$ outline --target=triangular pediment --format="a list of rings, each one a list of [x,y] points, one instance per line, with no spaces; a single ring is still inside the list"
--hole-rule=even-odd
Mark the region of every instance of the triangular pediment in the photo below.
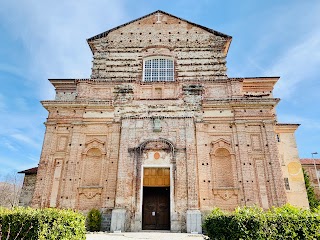
[[[99,145],[99,144],[103,145],[104,143],[104,142],[96,138],[94,138],[90,140],[85,143],[86,147],[87,146],[91,144],[92,146],[92,144],[95,145]]]
[[[171,24],[183,24],[183,23],[187,24],[191,27],[193,27],[198,28],[214,35],[225,39],[227,43],[224,50],[228,51],[228,50],[232,37],[223,33],[214,30],[200,25],[178,17],[160,10],[151,13],[131,21],[124,24],[118,26],[107,31],[103,32],[88,39],[87,40],[88,43],[92,51],[94,51],[94,41],[98,39],[106,37],[111,33],[122,28],[128,27],[130,25],[140,24],[141,22],[141,26],[146,25],[153,25],[164,24],[163,28],[167,27]]]
[[[213,146],[220,147],[230,147],[231,145],[231,143],[226,140],[222,138],[219,138],[218,140],[211,142],[212,147]]]
[[[177,17],[173,15],[160,10],[158,10],[156,11],[146,15],[139,18],[126,23],[118,26],[109,30],[94,36],[86,40],[89,42],[93,40],[101,38],[106,36],[111,32],[113,31],[121,28],[135,22],[140,21],[147,18],[154,15],[156,23],[158,20],[158,14],[160,14],[175,18],[178,20],[183,21],[187,23],[195,26],[214,34],[222,37],[229,38],[233,38],[230,36],[225,34],[206,27],[200,25],[181,18]]]
[[[96,138],[94,138],[90,140],[85,143],[85,147],[82,154],[87,154],[90,149],[99,149],[99,150],[102,154],[106,154],[105,149],[105,142],[102,141]]]

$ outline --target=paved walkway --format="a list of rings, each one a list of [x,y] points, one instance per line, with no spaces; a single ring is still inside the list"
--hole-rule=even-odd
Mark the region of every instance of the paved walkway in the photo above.
[[[87,234],[87,240],[132,240],[136,239],[145,240],[202,240],[206,239],[204,235],[200,234],[179,233],[159,232],[125,232],[123,233],[101,233]]]

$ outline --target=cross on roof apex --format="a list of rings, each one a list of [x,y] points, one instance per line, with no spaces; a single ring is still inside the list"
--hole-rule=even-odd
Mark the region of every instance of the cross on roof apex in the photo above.
[[[161,23],[161,19],[159,18],[163,15],[159,12],[155,15],[157,18],[157,22],[155,23]]]

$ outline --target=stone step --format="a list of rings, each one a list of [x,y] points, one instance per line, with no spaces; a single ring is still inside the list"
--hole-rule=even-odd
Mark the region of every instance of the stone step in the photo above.
[[[130,239],[135,240],[133,239],[154,240],[202,240],[207,239],[209,238],[202,234],[180,233],[173,233],[162,231],[144,231],[140,232],[134,232],[112,233],[106,233],[102,232],[98,233],[90,233],[86,235],[86,239],[89,240],[126,240]]]

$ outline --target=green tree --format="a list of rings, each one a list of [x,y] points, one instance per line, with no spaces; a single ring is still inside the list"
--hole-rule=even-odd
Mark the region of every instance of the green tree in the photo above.
[[[309,177],[306,171],[303,169],[304,178],[305,182],[305,185],[310,208],[312,210],[316,209],[320,204],[320,202],[316,197],[314,190],[314,189],[311,185]]]

